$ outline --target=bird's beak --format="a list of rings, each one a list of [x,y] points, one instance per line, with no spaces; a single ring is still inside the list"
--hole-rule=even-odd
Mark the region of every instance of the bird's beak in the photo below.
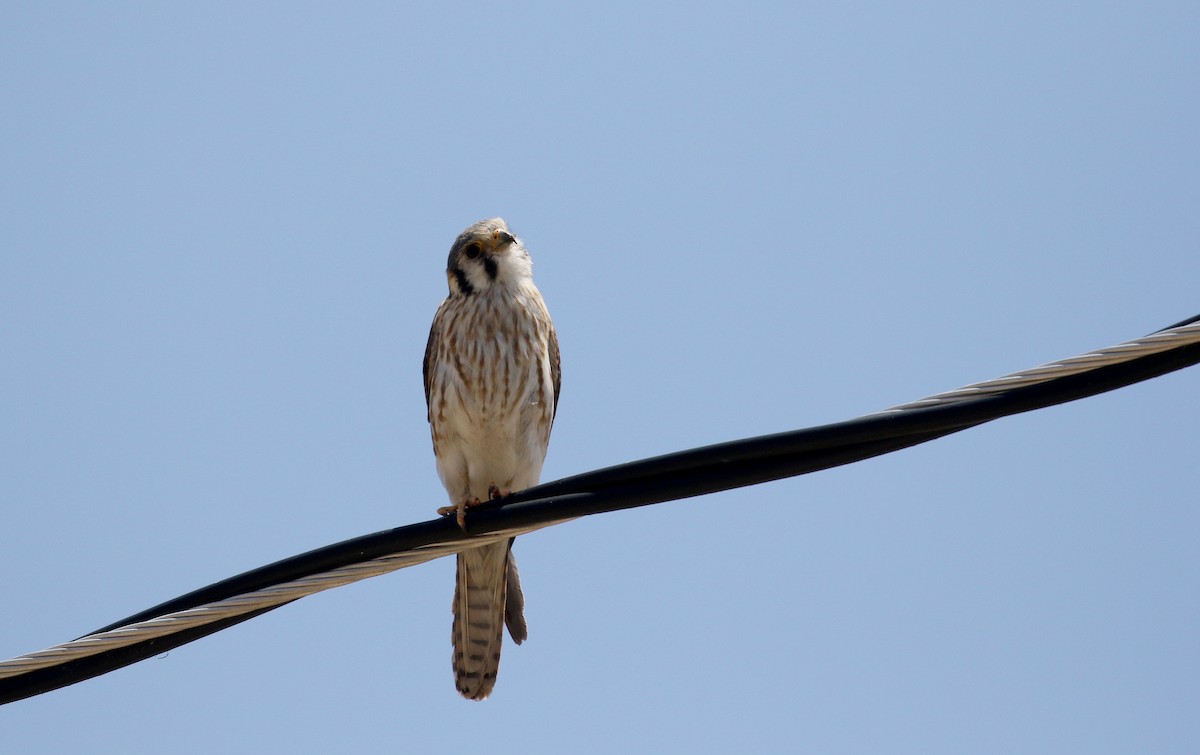
[[[514,236],[506,231],[500,230],[495,230],[492,234],[493,241],[496,242],[498,248],[514,243],[516,239]]]

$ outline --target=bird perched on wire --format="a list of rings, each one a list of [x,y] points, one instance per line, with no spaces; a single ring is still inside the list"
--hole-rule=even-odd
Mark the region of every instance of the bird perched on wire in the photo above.
[[[547,309],[533,281],[531,256],[501,218],[492,218],[472,224],[457,237],[450,250],[447,267],[449,294],[435,314],[424,359],[424,382],[437,470],[453,505],[438,510],[443,514],[455,514],[464,530],[468,507],[538,484],[558,401],[561,371],[557,337]],[[492,692],[499,664],[503,623],[517,645],[527,638],[523,595],[510,540],[458,553],[453,613],[453,666],[457,689],[466,698],[482,700]]]

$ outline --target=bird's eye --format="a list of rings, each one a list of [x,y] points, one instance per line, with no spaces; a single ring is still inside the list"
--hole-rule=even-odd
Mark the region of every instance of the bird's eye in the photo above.
[[[476,243],[471,243],[464,248],[463,253],[467,259],[475,259],[479,257],[482,251],[480,245]]]

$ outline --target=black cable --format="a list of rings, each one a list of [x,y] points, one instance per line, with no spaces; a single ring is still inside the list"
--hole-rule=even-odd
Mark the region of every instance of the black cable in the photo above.
[[[473,535],[681,499],[786,478],[862,460],[936,439],[992,420],[1098,394],[1165,374],[1200,362],[1200,342],[983,397],[891,413],[874,414],[839,423],[718,444],[619,465],[545,483],[471,511],[468,523]],[[94,634],[376,558],[459,539],[463,534],[450,516],[343,541],[240,574],[163,603],[97,630]],[[164,652],[266,612],[273,607],[0,680],[0,705],[69,685]],[[1200,314],[1170,327],[1179,327],[1200,321]]]

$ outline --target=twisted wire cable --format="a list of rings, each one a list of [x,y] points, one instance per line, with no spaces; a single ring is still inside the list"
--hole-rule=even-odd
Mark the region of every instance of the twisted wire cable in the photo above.
[[[1200,323],[1192,323],[1153,333],[1141,338],[1043,365],[1032,369],[973,384],[884,410],[884,412],[893,412],[955,402],[985,396],[996,395],[1005,391],[1080,373],[1195,342],[1200,336]]]
[[[1199,315],[1145,337],[940,394],[845,422],[709,446],[602,469],[540,485],[471,510],[466,534],[448,517],[415,524],[334,544],[236,576],[166,602],[69,642],[0,662],[0,705],[72,684],[155,655],[259,615],[304,596],[587,515],[680,499],[787,477],[853,462],[921,443],[1002,417],[1106,392],[1200,362],[1200,319]]]
[[[534,531],[541,526],[531,526],[475,537],[464,537],[443,543],[353,564],[187,609],[171,612],[145,620],[123,624],[117,628],[99,631],[74,640],[0,662],[0,679],[70,662],[78,659],[212,623],[281,606],[303,597],[456,553],[467,546],[478,547]]]

